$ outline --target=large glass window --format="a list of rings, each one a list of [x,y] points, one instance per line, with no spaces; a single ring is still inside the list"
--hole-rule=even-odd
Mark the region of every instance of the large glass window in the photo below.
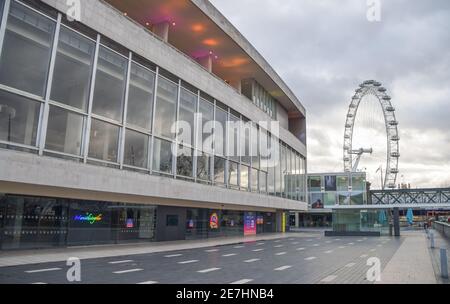
[[[280,192],[281,190],[282,196],[286,196],[286,181],[287,171],[287,167],[286,156],[287,158],[286,147],[283,145],[280,146],[281,150],[280,157],[281,157],[280,162],[281,160],[281,184],[280,182],[281,187]]]
[[[111,162],[118,162],[118,145],[119,127],[112,124],[101,121],[100,120],[92,119],[90,136],[89,153],[89,157]]]
[[[319,176],[311,176],[308,178],[309,182],[309,191],[316,192],[321,191],[321,177]]]
[[[171,126],[175,123],[176,115],[176,108],[178,92],[178,86],[172,82],[159,76],[158,81],[157,98],[155,112],[155,134],[169,138],[173,138],[175,136],[171,131]]]
[[[240,144],[240,148],[241,162],[246,163],[244,164],[250,165],[251,160],[250,145],[251,145],[250,138],[252,127],[251,123],[242,121],[241,123],[240,140],[241,140]]]
[[[355,191],[361,191],[365,190],[365,178],[362,176],[358,176],[352,175],[352,190]]]
[[[349,180],[348,176],[337,176],[337,190],[340,191],[348,191],[349,184]]]
[[[100,48],[97,68],[94,98],[92,111],[96,114],[104,116],[117,121],[122,121],[123,101],[126,75],[127,71],[127,59],[102,46]]]
[[[132,62],[131,69],[129,92],[127,110],[127,124],[137,126],[147,130],[151,130],[151,123],[153,106],[154,86],[155,78],[154,73]]]
[[[239,146],[240,136],[239,138],[240,130],[240,119],[233,115],[230,115],[230,119],[227,125],[228,125],[228,141],[227,152],[230,159],[239,162],[240,160]]]
[[[212,158],[209,154],[202,152],[197,152],[200,154],[196,157],[197,161],[197,178],[202,180],[209,181],[211,180],[211,162]],[[224,179],[222,179],[222,184],[224,181]]]
[[[226,161],[224,158],[218,157],[214,157],[214,182],[217,184],[222,185],[226,183],[225,174],[225,167]]]
[[[266,193],[267,191],[267,173],[263,171],[260,171],[259,174],[259,191],[262,193]]]
[[[20,96],[2,91],[0,91],[0,140],[32,146],[36,146],[36,141],[40,107],[40,103],[30,100]]]
[[[89,93],[92,64],[95,48],[95,43],[88,39],[64,27],[61,27],[56,58],[51,95],[52,100],[72,106],[86,111]]]
[[[240,182],[241,190],[248,191],[249,187],[249,182],[250,174],[249,167],[244,165],[241,165],[240,168]]]
[[[168,141],[156,138],[154,139],[153,158],[153,170],[169,174],[173,173],[172,166],[172,143]]]
[[[267,180],[267,192],[271,195],[275,196],[276,195],[275,186],[275,168],[273,167],[268,167]]]
[[[228,113],[220,107],[216,107],[216,114],[215,121],[216,119],[215,132],[214,140],[215,144],[215,154],[225,156],[226,134],[227,123],[228,117]]]
[[[84,118],[82,115],[54,106],[50,106],[46,140],[45,149],[76,155],[81,155],[82,139],[82,134],[84,123]]]
[[[148,168],[148,146],[149,136],[138,132],[127,129],[126,131],[125,138],[124,163],[126,165],[135,167]]]
[[[228,185],[232,188],[237,188],[239,187],[238,174],[238,170],[239,164],[231,161],[229,161],[228,166]]]
[[[180,102],[179,115],[179,123],[178,127],[181,129],[178,140],[180,143],[190,145],[192,146],[194,143],[194,136],[195,132],[194,123],[194,117],[196,110],[197,106],[197,102],[198,96],[187,90],[183,88],[181,90]]]
[[[180,145],[179,144],[177,154],[178,152],[177,161],[177,175],[187,177],[193,177],[193,149],[190,148],[185,146]]]
[[[200,139],[200,147],[204,152],[212,153],[213,149],[212,133],[214,125],[213,126],[214,116],[214,105],[207,101],[203,99],[200,99],[199,110],[202,116],[202,132],[199,133]]]
[[[256,192],[258,191],[258,187],[259,171],[253,168],[251,170],[251,190],[252,192]]]
[[[12,0],[11,4],[0,63],[0,83],[41,96],[44,96],[51,54],[52,44],[55,27],[55,22],[48,19],[21,5]]]
[[[252,163],[252,167],[255,168],[259,169],[260,167],[260,161],[259,154],[260,156],[259,147],[259,136],[258,127],[253,123],[252,122],[251,135],[251,149]]]

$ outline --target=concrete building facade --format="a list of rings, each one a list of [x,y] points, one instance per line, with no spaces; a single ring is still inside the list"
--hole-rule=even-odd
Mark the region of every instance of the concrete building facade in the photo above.
[[[144,241],[173,240],[284,231],[288,225],[288,211],[306,211],[306,113],[302,104],[268,63],[225,17],[206,0],[147,1],[91,0],[71,3],[61,0],[1,0],[0,48],[0,249],[9,249]]]

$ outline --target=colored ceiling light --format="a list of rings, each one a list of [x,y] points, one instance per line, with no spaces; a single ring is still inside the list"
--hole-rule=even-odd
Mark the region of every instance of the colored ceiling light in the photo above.
[[[218,45],[218,41],[215,39],[211,39],[212,38],[208,39],[205,39],[201,42],[204,44],[210,46],[216,46]]]
[[[201,24],[195,24],[192,26],[192,30],[195,32],[203,32],[204,30],[204,26]]]

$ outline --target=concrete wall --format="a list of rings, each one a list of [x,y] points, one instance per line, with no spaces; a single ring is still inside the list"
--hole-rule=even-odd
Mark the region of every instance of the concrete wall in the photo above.
[[[253,121],[257,122],[270,120],[269,116],[221,79],[210,73],[194,60],[172,46],[164,42],[160,38],[125,16],[105,2],[98,0],[82,1],[81,10],[81,22],[92,29],[126,47],[133,52],[155,63],[218,100],[244,115]],[[280,138],[306,157],[306,146],[288,131],[287,127],[282,127],[280,131]],[[66,12],[68,8],[65,0],[41,0],[45,3],[62,12]]]

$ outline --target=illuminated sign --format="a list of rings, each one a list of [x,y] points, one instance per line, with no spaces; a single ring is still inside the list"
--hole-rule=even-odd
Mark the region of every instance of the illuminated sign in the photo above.
[[[262,216],[258,216],[257,219],[257,224],[259,225],[263,225],[264,223],[264,217]]]
[[[134,228],[134,224],[133,219],[127,219],[126,226],[126,228]]]
[[[76,215],[74,218],[75,221],[87,222],[90,224],[94,224],[94,223],[102,221],[102,214],[95,216],[94,215],[90,213],[86,213],[86,215]]]
[[[253,213],[248,212],[250,213],[244,213],[244,234],[245,236],[250,235],[256,235],[257,233],[256,220],[257,222],[256,215]]]
[[[210,229],[218,229],[219,227],[219,221],[218,214],[214,212],[214,213],[211,214],[210,219]]]

